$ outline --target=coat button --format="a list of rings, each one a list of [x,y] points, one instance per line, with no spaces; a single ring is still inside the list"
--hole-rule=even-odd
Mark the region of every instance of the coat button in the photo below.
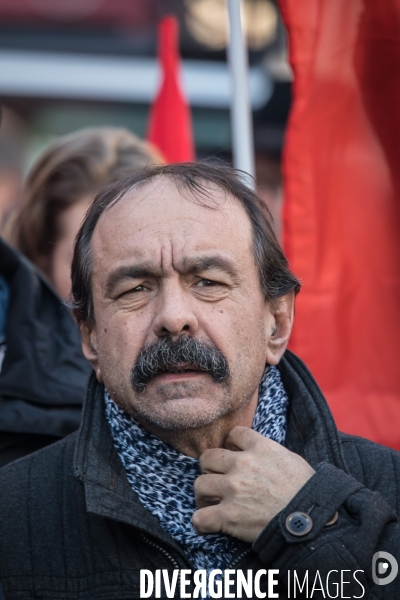
[[[333,525],[337,522],[338,518],[338,511],[336,511],[332,518],[325,524],[325,527],[329,527]]]
[[[287,517],[285,525],[289,533],[295,536],[303,536],[309,533],[313,527],[313,523],[311,517],[307,513],[301,512],[294,512]]]

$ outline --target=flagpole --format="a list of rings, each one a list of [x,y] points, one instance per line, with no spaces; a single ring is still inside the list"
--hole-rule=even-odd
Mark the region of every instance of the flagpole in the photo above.
[[[235,167],[244,171],[255,178],[254,148],[253,137],[252,117],[249,94],[248,69],[248,62],[247,51],[244,40],[241,18],[241,0],[227,0],[229,16],[230,32],[228,50],[228,58],[230,69],[232,85],[231,121],[232,137],[233,161]]]

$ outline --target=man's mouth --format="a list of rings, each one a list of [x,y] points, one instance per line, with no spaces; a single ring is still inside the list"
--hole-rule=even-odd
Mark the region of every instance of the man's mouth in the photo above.
[[[171,365],[167,370],[163,370],[158,373],[156,377],[161,377],[171,375],[177,375],[184,376],[205,374],[206,372],[204,370],[192,365],[184,364],[180,364],[178,365]]]

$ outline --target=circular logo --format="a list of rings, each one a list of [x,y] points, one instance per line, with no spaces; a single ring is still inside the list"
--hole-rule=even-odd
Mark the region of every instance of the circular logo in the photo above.
[[[383,551],[379,551],[373,555],[372,564],[372,577],[375,584],[380,585],[385,585],[391,583],[396,577],[398,573],[398,565],[397,561],[390,553]]]

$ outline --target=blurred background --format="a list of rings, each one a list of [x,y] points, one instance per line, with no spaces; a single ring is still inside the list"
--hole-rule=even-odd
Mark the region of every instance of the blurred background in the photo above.
[[[42,150],[58,136],[89,126],[108,125],[126,127],[144,138],[146,131],[149,107],[160,81],[157,60],[157,23],[165,14],[174,14],[180,22],[180,46],[183,63],[183,79],[185,91],[191,106],[197,157],[216,156],[231,161],[230,100],[230,80],[226,61],[227,21],[226,0],[0,0],[0,95],[3,107],[3,119],[0,134],[0,193],[2,221],[20,196],[22,177]],[[250,93],[253,115],[257,181],[261,193],[273,213],[278,234],[280,230],[281,190],[281,154],[284,132],[291,101],[290,89],[291,73],[287,61],[286,36],[276,3],[271,0],[244,0],[244,22],[250,61]]]

